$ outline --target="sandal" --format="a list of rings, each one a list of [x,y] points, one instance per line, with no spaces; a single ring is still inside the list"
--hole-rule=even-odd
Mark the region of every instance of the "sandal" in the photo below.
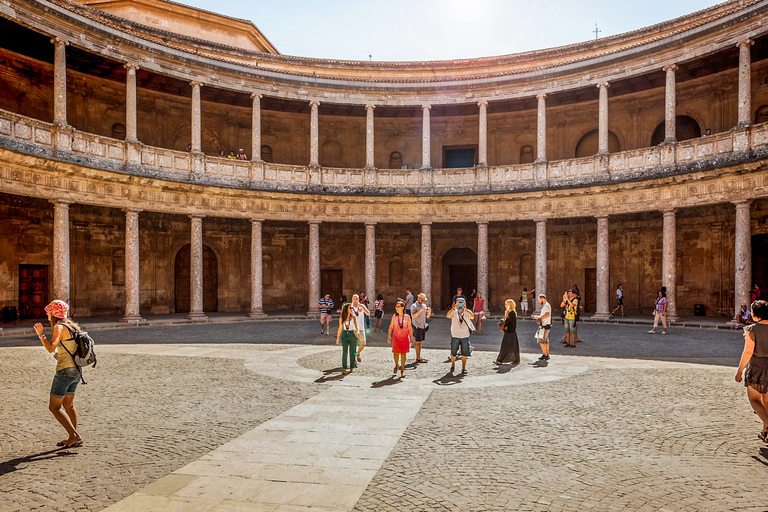
[[[404,372],[405,371],[401,372],[401,379],[404,379],[406,376]]]
[[[499,361],[494,361],[494,363],[492,364],[497,365],[502,365],[503,363]]]
[[[395,366],[393,370],[393,375],[397,375],[398,366]]]
[[[768,443],[768,429],[764,429],[759,435],[758,433],[758,438],[763,441],[763,442]]]
[[[65,443],[63,446],[65,448],[75,448],[80,447],[84,444],[83,443],[82,441],[76,441],[76,442],[70,445]]]

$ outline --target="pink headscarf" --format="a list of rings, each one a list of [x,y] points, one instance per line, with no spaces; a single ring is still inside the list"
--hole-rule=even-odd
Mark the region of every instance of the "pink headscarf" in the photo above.
[[[68,304],[63,301],[59,300],[55,300],[50,303],[44,308],[45,312],[49,314],[53,317],[62,318],[66,318],[69,308]]]

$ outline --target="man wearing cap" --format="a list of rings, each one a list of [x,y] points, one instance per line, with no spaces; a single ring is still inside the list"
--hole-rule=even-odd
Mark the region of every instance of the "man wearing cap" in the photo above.
[[[462,373],[464,375],[467,373],[466,368],[467,357],[470,353],[470,346],[469,342],[470,332],[468,321],[474,318],[474,314],[466,306],[466,299],[463,297],[458,297],[447,315],[451,320],[451,372],[455,371],[455,361],[458,354],[459,347],[461,347]]]
[[[547,361],[550,359],[549,352],[549,344],[548,337],[551,326],[552,319],[551,316],[551,306],[547,301],[545,294],[539,294],[538,301],[541,306],[541,309],[539,315],[532,315],[532,318],[538,322],[541,326],[541,330],[537,340],[542,350],[542,356],[538,359],[541,360]]]
[[[413,323],[416,358],[416,363],[425,363],[428,361],[421,358],[421,352],[422,344],[425,338],[426,328],[426,319],[431,318],[431,309],[426,304],[426,295],[423,293],[419,293],[416,302],[411,305],[410,310]]]

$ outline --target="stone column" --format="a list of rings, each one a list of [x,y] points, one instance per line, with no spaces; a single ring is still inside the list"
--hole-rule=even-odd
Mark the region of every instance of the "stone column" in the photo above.
[[[487,109],[488,101],[478,101],[479,111],[479,123],[478,166],[488,166],[488,159],[487,155],[488,151],[487,138],[488,131],[487,124]]]
[[[60,38],[56,37],[50,40],[54,45],[54,82],[53,86],[54,90],[54,110],[53,121],[55,125],[63,126],[67,126],[67,88],[66,65],[66,46],[70,43]]]
[[[257,162],[261,162],[261,107],[260,103],[262,95],[254,92],[250,95],[252,100],[252,156],[251,161]]]
[[[663,214],[662,281],[662,286],[665,286],[667,291],[667,321],[672,322],[678,320],[676,309],[676,272],[677,268],[676,259],[677,255],[676,244],[676,213],[674,209],[661,210]]]
[[[675,73],[677,66],[673,64],[662,68],[666,75],[665,98],[665,143],[671,143],[676,142],[676,77]]]
[[[540,94],[536,96],[538,102],[537,125],[537,153],[536,162],[543,162],[547,160],[546,151],[546,100],[545,102],[546,94]]]
[[[263,310],[263,253],[262,226],[265,219],[252,219],[251,250],[251,309],[249,313],[249,318],[261,318],[266,316]]]
[[[489,271],[488,244],[488,222],[477,222],[478,229],[477,262],[477,267],[478,271],[477,278],[477,291],[482,294],[483,299],[488,300],[488,275]]]
[[[192,87],[191,124],[191,138],[192,152],[199,153],[202,151],[201,146],[201,101],[200,92],[202,83],[194,81],[189,83]]]
[[[314,316],[319,314],[318,301],[321,297],[320,282],[320,260],[319,221],[309,221],[309,299],[308,316]]]
[[[309,104],[311,108],[310,129],[310,166],[319,166],[319,119],[318,108],[321,102],[312,100]],[[315,298],[315,303],[319,298],[319,297]]]
[[[597,219],[597,242],[596,273],[596,310],[592,318],[598,320],[607,320],[610,316],[610,290],[609,281],[610,277],[609,270],[609,236],[608,215],[600,215],[596,217]]]
[[[536,274],[535,278],[536,296],[540,294],[547,294],[547,219],[536,220],[536,243],[535,266]],[[541,306],[536,298],[534,298],[535,309],[535,313],[540,312]]]
[[[138,68],[137,64],[128,63],[123,66],[126,68],[126,141],[135,143],[138,142],[137,133],[137,90],[136,75]]]
[[[742,304],[750,305],[750,294],[752,275],[751,248],[751,222],[750,209],[751,201],[738,201],[734,203],[736,208],[735,225],[735,251],[734,260],[735,264],[734,315],[734,323],[738,320],[738,314]]]
[[[374,113],[375,105],[370,104],[365,106],[366,110],[366,168],[371,169],[375,168],[374,147]]]
[[[611,84],[604,82],[597,85],[599,92],[599,143],[598,154],[609,154],[608,135],[609,130],[608,117],[608,88]]]
[[[376,287],[376,259],[375,222],[365,224],[366,235],[365,240],[365,292],[372,304],[375,299]]]
[[[203,320],[207,319],[203,309],[203,236],[202,223],[204,216],[198,215],[190,215],[191,223],[190,272],[190,311],[186,318],[194,320]]]
[[[53,238],[53,300],[61,300],[71,305],[70,302],[70,234],[69,207],[72,203],[71,201],[61,200],[50,201],[54,205]]]
[[[428,302],[433,309],[431,293],[432,277],[432,267],[431,222],[421,222],[421,293],[425,294]]]
[[[129,208],[125,210],[126,215],[125,238],[125,313],[121,321],[126,322],[139,322],[144,320],[140,315],[140,252],[139,229],[139,214],[141,210]]]
[[[425,103],[422,107],[423,113],[422,136],[422,169],[427,169],[431,168],[431,128],[430,113],[431,105]]]
[[[738,96],[738,126],[747,126],[751,124],[751,65],[750,46],[754,44],[754,40],[749,39],[738,42],[739,54]]]

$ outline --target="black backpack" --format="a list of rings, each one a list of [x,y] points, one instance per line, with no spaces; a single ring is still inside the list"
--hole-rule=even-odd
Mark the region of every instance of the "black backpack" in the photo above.
[[[72,337],[66,340],[61,341],[70,341],[74,340],[77,344],[74,353],[70,352],[62,342],[60,345],[72,358],[81,377],[83,384],[88,384],[83,378],[81,368],[87,366],[96,367],[97,360],[94,348],[94,340],[84,331],[77,332],[69,326],[65,325]]]

